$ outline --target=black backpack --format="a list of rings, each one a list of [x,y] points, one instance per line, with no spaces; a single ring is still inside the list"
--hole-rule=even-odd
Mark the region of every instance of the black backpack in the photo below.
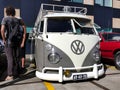
[[[19,45],[23,37],[23,28],[21,24],[19,19],[15,18],[11,18],[11,20],[8,20],[7,23],[7,27],[8,31],[7,35],[7,39],[9,43],[16,43],[17,44],[18,43]]]

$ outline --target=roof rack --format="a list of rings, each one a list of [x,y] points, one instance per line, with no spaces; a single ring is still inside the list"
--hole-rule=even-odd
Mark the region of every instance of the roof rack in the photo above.
[[[47,4],[41,4],[41,10],[43,11],[44,10],[48,12],[70,12],[74,13],[83,14],[85,15],[87,12],[87,8],[82,7],[68,6],[61,5]]]
[[[41,4],[41,7],[38,15],[35,23],[35,26],[37,26],[41,18],[42,20],[43,16],[49,13],[75,13],[79,14],[86,15],[87,11],[87,8],[83,7],[67,6],[62,5],[48,4]]]

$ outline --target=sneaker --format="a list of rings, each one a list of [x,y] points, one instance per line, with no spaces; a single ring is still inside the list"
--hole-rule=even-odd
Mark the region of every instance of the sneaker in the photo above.
[[[5,80],[13,80],[13,76],[7,76]]]

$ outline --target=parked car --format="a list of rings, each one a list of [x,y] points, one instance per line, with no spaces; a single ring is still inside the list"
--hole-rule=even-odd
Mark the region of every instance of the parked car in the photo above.
[[[101,54],[102,58],[106,58],[106,60],[110,60],[111,61],[115,63],[113,64],[117,67],[116,68],[120,70],[120,33],[116,33],[112,32],[113,33],[109,32],[106,32],[108,33],[101,33],[99,34],[101,38],[100,46]]]

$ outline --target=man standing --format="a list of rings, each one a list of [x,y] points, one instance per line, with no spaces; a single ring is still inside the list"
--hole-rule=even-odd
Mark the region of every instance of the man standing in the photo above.
[[[18,45],[17,43],[19,42],[12,43],[9,39],[10,34],[11,36],[11,32],[10,28],[15,26],[13,26],[15,22],[16,23],[19,23],[18,19],[15,17],[15,13],[16,13],[14,8],[10,6],[9,5],[6,9],[6,13],[7,17],[4,17],[1,23],[1,33],[3,41],[5,45],[5,51],[7,59],[7,76],[5,80],[12,80],[13,79],[15,75],[14,74],[14,70],[12,69],[14,69],[13,65],[14,67],[13,63],[14,65],[14,60],[13,55],[17,53],[13,51],[16,51],[13,49],[21,48],[19,47],[24,47],[26,35],[26,32],[25,25],[22,25],[23,29],[23,36],[20,43]],[[8,22],[12,23],[14,20],[14,22],[13,24],[9,25]],[[17,73],[17,70],[15,70],[15,73]]]

